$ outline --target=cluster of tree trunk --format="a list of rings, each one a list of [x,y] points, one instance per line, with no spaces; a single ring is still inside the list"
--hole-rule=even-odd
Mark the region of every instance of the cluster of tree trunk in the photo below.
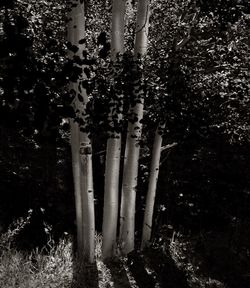
[[[149,0],[138,0],[134,45],[134,61],[133,68],[134,72],[132,100],[129,111],[127,131],[124,155],[121,155],[122,131],[116,128],[123,119],[123,96],[117,88],[116,82],[119,77],[119,64],[124,52],[124,37],[125,15],[127,4],[127,0],[113,0],[112,4],[111,45],[111,59],[114,67],[113,72],[113,96],[110,100],[109,125],[106,154],[103,224],[103,255],[104,259],[116,256],[118,252],[125,255],[134,250],[135,216],[135,207],[138,176],[138,167],[140,152],[140,139],[141,141],[145,90],[143,86],[143,59],[147,52],[149,21],[150,12],[149,7]],[[81,84],[85,77],[83,67],[78,62],[73,64],[80,69],[81,73],[69,83],[69,89],[74,97],[72,104],[76,114],[75,119],[70,120],[72,156],[76,209],[77,235],[79,256],[83,257],[86,262],[94,263],[94,206],[91,139],[86,128],[87,116],[86,106],[88,101],[88,96]],[[155,134],[154,148],[152,154],[152,160],[143,228],[142,249],[149,243],[151,236],[153,212],[161,152],[162,132],[166,124],[160,124]],[[69,56],[75,63],[74,59],[81,59],[85,41],[85,12],[84,1],[72,1],[70,5],[68,32],[69,47],[78,47],[69,51]],[[120,178],[121,156],[124,156],[123,174]],[[122,179],[121,186],[118,179]],[[117,228],[119,223],[119,234]],[[120,192],[118,187],[122,187]]]

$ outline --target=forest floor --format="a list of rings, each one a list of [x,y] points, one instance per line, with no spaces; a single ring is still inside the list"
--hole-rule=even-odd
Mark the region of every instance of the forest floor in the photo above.
[[[104,274],[109,275],[108,283],[111,285],[102,287],[127,288],[198,288],[250,288],[250,258],[246,259],[240,259],[239,255],[233,254],[230,249],[225,246],[220,241],[220,246],[217,246],[215,236],[210,234],[207,240],[212,242],[205,248],[198,248],[200,239],[196,238],[191,240],[179,237],[177,237],[166,247],[162,246],[148,249],[143,253],[132,253],[125,259],[115,261],[106,265],[107,273]],[[100,271],[105,271],[105,269],[100,269]],[[103,276],[99,278],[103,279]]]
[[[39,249],[26,253],[10,246],[6,241],[11,235],[1,235],[0,240],[0,288],[104,288],[218,288],[250,288],[250,257],[249,252],[235,251],[228,246],[226,233],[213,232],[202,235],[198,235],[192,238],[183,236],[177,233],[170,239],[164,239],[162,243],[149,248],[142,253],[138,252],[129,254],[126,258],[118,258],[104,263],[101,256],[101,236],[96,236],[96,262],[94,266],[79,265],[73,254],[72,239],[62,240],[56,244],[51,242],[47,248]]]

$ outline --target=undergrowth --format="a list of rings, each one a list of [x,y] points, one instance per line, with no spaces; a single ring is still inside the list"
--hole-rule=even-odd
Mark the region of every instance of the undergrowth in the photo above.
[[[82,284],[88,282],[87,281],[81,266],[74,256],[73,249],[73,239],[69,237],[65,237],[57,243],[53,240],[52,233],[52,227],[44,222],[44,229],[48,240],[47,245],[40,249],[38,248],[28,252],[18,250],[15,244],[18,237],[23,230],[30,222],[32,215],[31,209],[25,218],[20,218],[13,223],[6,232],[0,235],[0,288],[85,288],[89,287],[112,288],[116,286],[115,279],[112,277],[114,272],[102,259],[102,239],[101,235],[95,235],[96,245],[95,253],[97,273],[90,273],[90,282],[97,286]],[[195,249],[188,240],[180,236],[175,236],[170,242],[170,247],[160,244],[163,254],[166,254],[166,249],[169,249],[170,254],[177,268],[185,273],[189,286],[193,288],[224,288],[228,286],[211,276],[202,274],[202,261],[200,261]],[[138,279],[134,279],[129,270],[128,260],[120,258],[123,267],[126,271],[128,282],[118,287],[138,287],[136,283]],[[157,284],[155,287],[164,287],[164,282],[162,286]],[[153,253],[150,259],[154,257]],[[153,270],[148,273],[154,273]],[[122,277],[122,274],[117,277]]]
[[[71,287],[73,275],[73,265],[72,240],[61,239],[57,245],[50,239],[49,246],[45,247],[42,249],[36,249],[30,252],[19,251],[13,244],[13,243],[20,232],[30,223],[30,219],[32,215],[32,211],[30,210],[27,217],[16,220],[5,233],[0,236],[0,288],[40,288],[44,287],[49,288],[67,288]]]
[[[224,284],[218,280],[210,278],[210,277],[202,275],[199,270],[200,269],[199,265],[192,263],[191,259],[189,259],[190,249],[191,249],[190,244],[189,242],[185,242],[182,238],[177,236],[176,239],[172,239],[171,244],[170,242],[169,250],[171,257],[174,261],[177,267],[181,270],[185,272],[189,286],[193,288],[226,288]]]
[[[55,243],[52,236],[52,227],[46,223],[44,223],[44,230],[48,237],[48,242],[43,248],[39,249],[37,248],[28,252],[17,249],[15,243],[21,233],[30,223],[33,211],[29,209],[27,217],[22,217],[14,221],[9,227],[7,231],[0,236],[0,288],[74,288],[79,287],[78,279],[82,279],[76,275],[79,267],[73,252],[73,239],[69,237],[60,240],[59,243]],[[98,233],[95,238],[96,244],[95,254],[98,273],[99,288],[113,287],[110,272],[102,260],[102,237]]]

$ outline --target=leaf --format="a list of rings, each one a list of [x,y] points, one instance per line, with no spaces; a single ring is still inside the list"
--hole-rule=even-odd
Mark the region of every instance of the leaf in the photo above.
[[[84,99],[82,95],[80,94],[78,94],[78,99],[80,102],[84,102]]]

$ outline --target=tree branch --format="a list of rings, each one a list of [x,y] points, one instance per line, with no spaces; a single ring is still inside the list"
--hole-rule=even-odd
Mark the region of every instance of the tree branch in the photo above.
[[[173,143],[165,145],[166,146],[162,146],[161,151],[162,152],[173,147],[177,146],[179,144],[175,142],[173,142]]]

